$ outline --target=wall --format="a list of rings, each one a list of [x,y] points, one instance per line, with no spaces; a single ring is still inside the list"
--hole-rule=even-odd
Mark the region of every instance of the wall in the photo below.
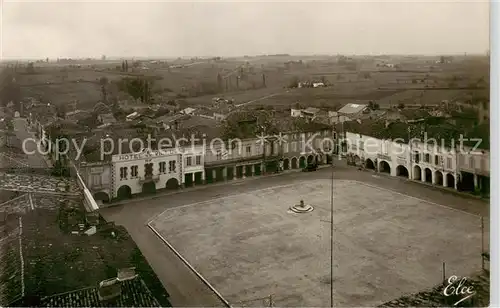
[[[476,150],[477,153],[463,153],[459,154],[458,169],[462,171],[485,176],[490,176],[490,155],[489,151],[485,150],[480,151]]]
[[[193,173],[202,172],[202,179],[205,179],[204,169],[205,159],[205,146],[196,146],[192,148],[188,147],[186,148],[182,158],[183,168],[183,174],[189,173]],[[192,162],[191,166],[187,166],[187,161],[188,157],[191,157],[191,162]],[[196,156],[200,156],[200,164],[196,164]]]
[[[84,202],[83,202],[85,207],[88,212],[92,212],[99,209],[99,208],[97,204],[93,198],[92,194],[88,189],[79,172],[74,163],[71,163],[70,166],[72,170],[72,171],[76,176],[77,182],[80,188],[83,192]]]

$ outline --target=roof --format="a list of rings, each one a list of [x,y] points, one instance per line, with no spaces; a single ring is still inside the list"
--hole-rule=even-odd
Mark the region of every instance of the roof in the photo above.
[[[347,104],[339,110],[338,109],[338,113],[347,114],[353,114],[358,113],[362,111],[366,108],[367,108],[367,105],[361,104],[354,104],[351,103]]]
[[[116,121],[116,120],[113,115],[114,114],[108,113],[106,114],[102,114],[100,115],[101,119],[104,124],[113,123],[117,122]]]
[[[309,107],[305,109],[302,111],[310,113],[314,113],[314,114],[319,112],[320,110],[319,108]]]
[[[99,290],[97,286],[51,296],[43,298],[41,301],[40,307],[162,307],[153,296],[142,279],[138,277],[131,280],[120,282],[121,286],[121,295],[112,301],[103,301],[99,300],[98,291]]]

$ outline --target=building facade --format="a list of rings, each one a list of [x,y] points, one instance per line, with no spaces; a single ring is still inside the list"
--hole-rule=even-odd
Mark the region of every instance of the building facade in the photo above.
[[[489,195],[490,191],[489,187],[490,183],[490,153],[486,150],[474,150],[467,148],[459,154],[458,163],[458,170],[460,174],[462,186],[461,189],[468,191],[480,192],[482,194]]]
[[[113,189],[111,180],[112,166],[111,162],[103,161],[98,162],[82,162],[78,164],[78,171],[82,179],[92,194],[94,199],[99,205],[110,202],[112,198],[113,194],[112,195]]]
[[[139,153],[121,154],[112,155],[111,162],[112,166],[111,171],[111,184],[112,186],[111,199],[122,199],[129,198],[133,195],[143,193],[153,193],[161,189],[176,189],[182,186],[184,182],[183,161],[183,154],[179,151],[174,149],[152,151],[146,150]]]
[[[457,166],[457,155],[455,149],[446,148],[438,145],[414,141],[407,143],[400,143],[390,140],[384,140],[356,133],[345,132],[346,155],[350,157],[353,163],[378,172],[390,174],[392,176],[398,176],[435,185],[457,189],[457,185],[459,176]]]

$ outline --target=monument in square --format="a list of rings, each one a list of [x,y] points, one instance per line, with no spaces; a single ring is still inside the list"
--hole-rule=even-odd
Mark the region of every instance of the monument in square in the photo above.
[[[290,211],[296,213],[308,213],[314,210],[314,209],[311,205],[307,204],[305,204],[303,200],[300,200],[300,203],[289,208]]]

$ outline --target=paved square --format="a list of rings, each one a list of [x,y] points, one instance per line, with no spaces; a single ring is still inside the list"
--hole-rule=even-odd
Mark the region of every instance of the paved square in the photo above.
[[[263,306],[265,298],[272,294],[275,306],[330,306],[330,204],[331,180],[314,180],[295,185],[287,185],[170,209],[159,216],[150,224],[181,254],[234,306]],[[469,275],[481,267],[481,239],[480,218],[393,192],[351,181],[339,181],[334,182],[334,306],[373,306],[401,296],[406,293],[418,292],[443,281],[442,264],[446,261],[446,275]],[[307,214],[290,214],[287,209],[302,199],[316,209]]]

